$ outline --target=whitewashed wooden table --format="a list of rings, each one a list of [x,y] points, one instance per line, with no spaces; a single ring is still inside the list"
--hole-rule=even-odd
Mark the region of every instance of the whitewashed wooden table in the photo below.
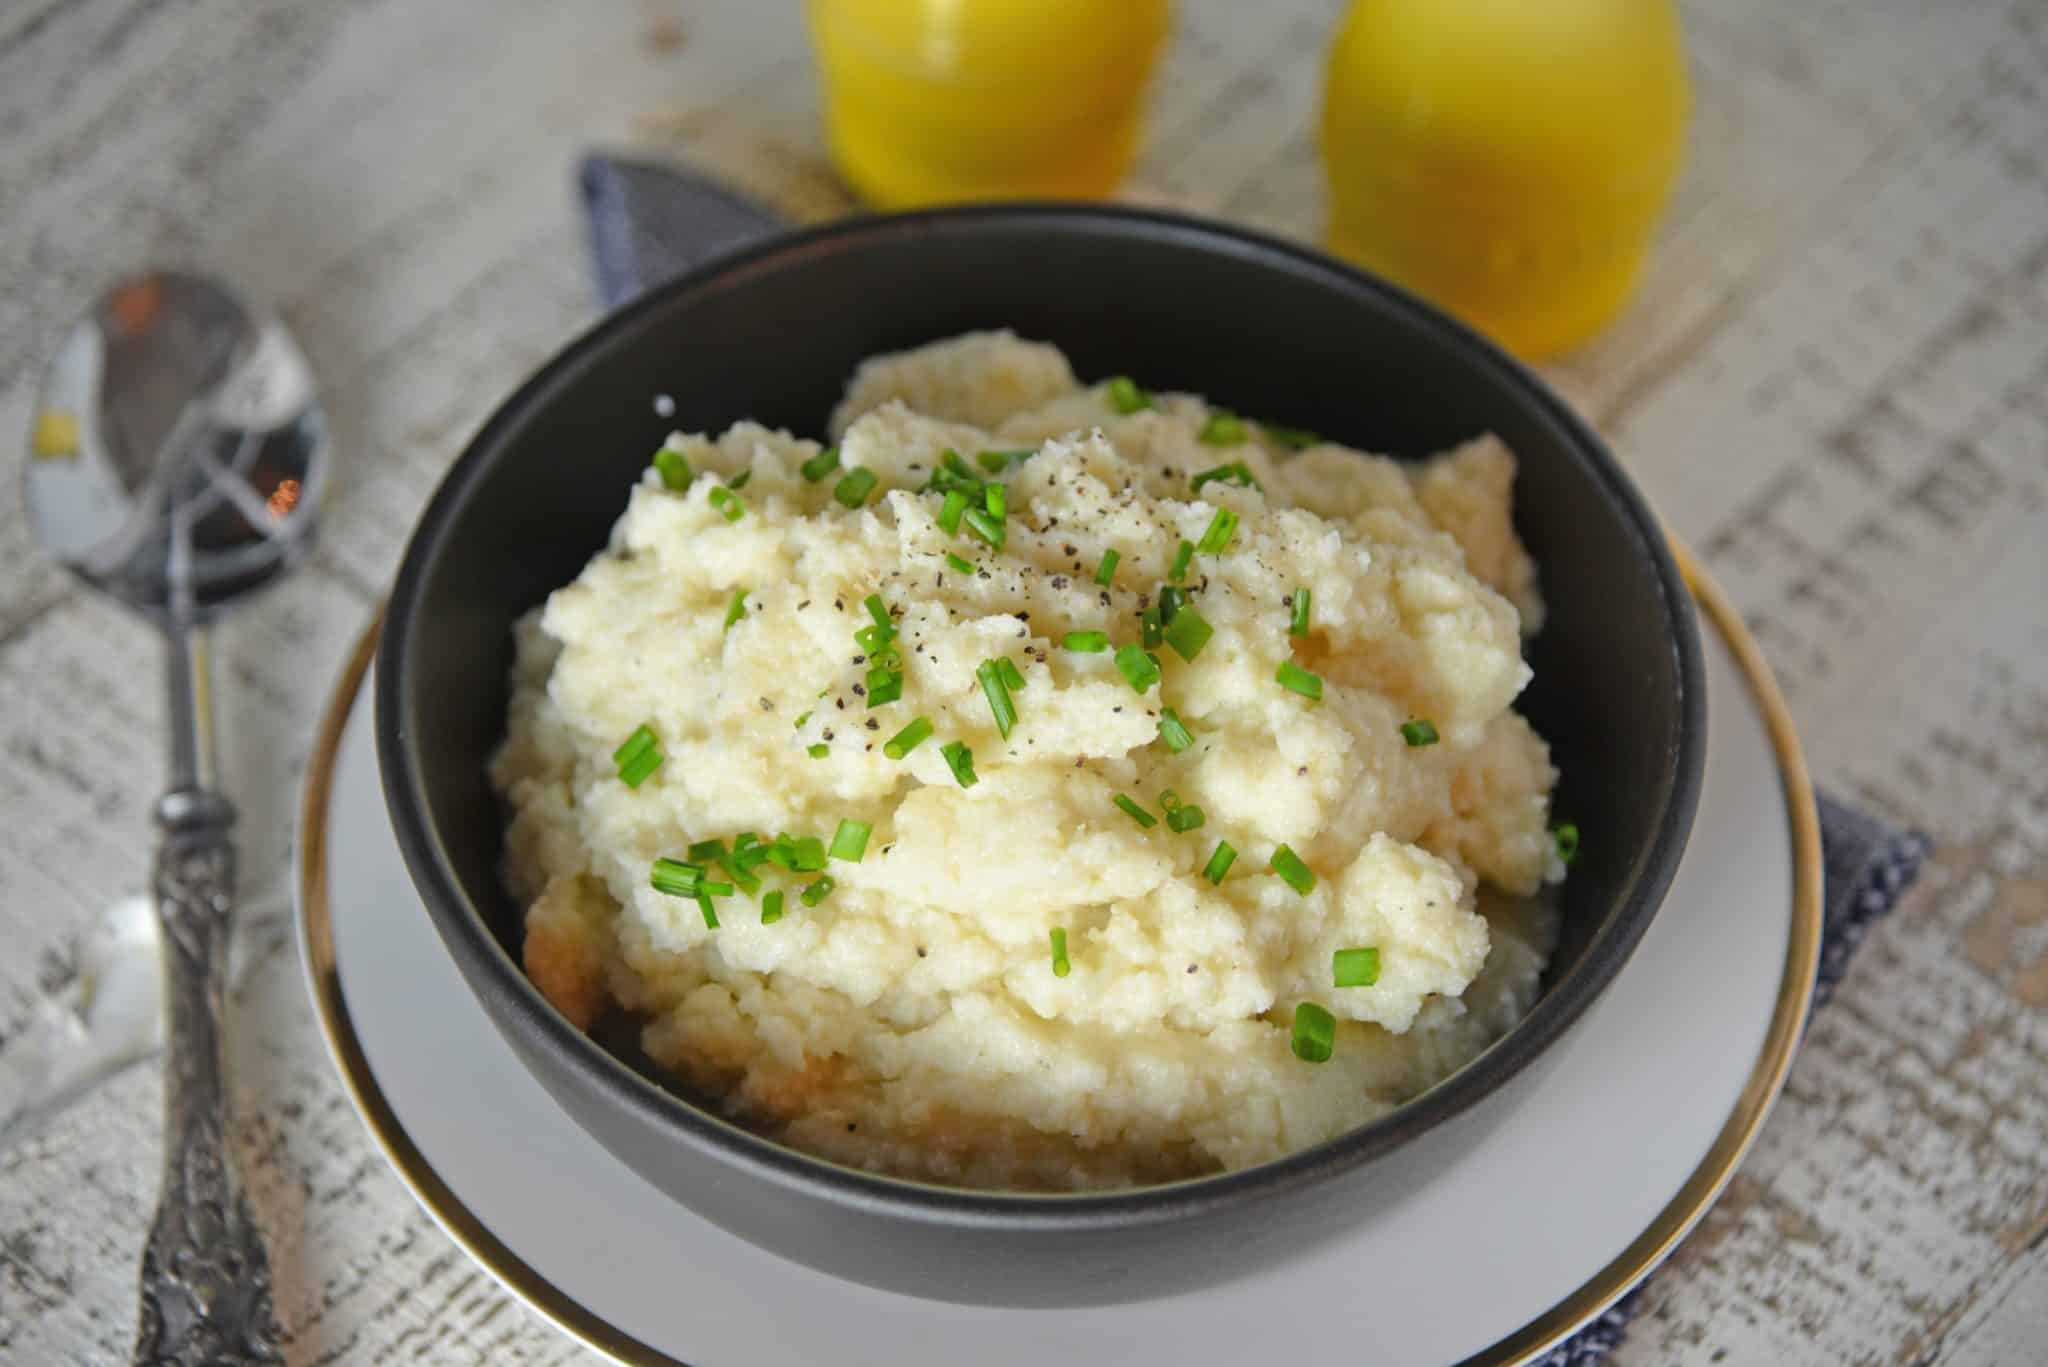
[[[1666,515],[1724,581],[1775,661],[1822,781],[1938,839],[1924,883],[1873,937],[1806,1044],[1784,1099],[1725,1199],[1662,1273],[1620,1363],[2039,1363],[2048,1357],[2048,6],[2034,0],[1700,0],[1686,8],[1698,92],[1691,164],[1648,289],[1615,330],[1549,373],[1602,427]],[[71,974],[75,934],[112,901],[141,890],[161,757],[153,643],[38,560],[11,487],[38,359],[111,271],[158,260],[219,268],[281,307],[322,377],[343,470],[323,549],[310,570],[236,620],[223,643],[228,774],[241,804],[251,913],[232,1021],[243,1143],[272,1238],[293,1362],[556,1363],[589,1359],[468,1264],[386,1170],[331,1074],[299,979],[283,897],[292,793],[324,691],[392,571],[412,515],[466,436],[519,378],[595,315],[569,177],[576,154],[597,145],[687,159],[809,219],[847,207],[822,157],[798,6],[526,0],[5,0],[0,5],[0,451],[0,749],[0,1047]],[[133,1273],[157,1174],[157,1072],[135,1068],[0,1163],[0,1361],[29,1363],[121,1361],[132,1334]],[[1136,193],[1312,238],[1322,213],[1311,135],[1330,0],[1184,3]]]

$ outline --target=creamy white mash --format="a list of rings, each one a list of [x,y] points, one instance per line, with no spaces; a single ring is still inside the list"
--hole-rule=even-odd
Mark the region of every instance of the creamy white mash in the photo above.
[[[509,734],[492,772],[511,809],[506,876],[527,911],[525,966],[552,1003],[583,1028],[614,1007],[638,1017],[646,1052],[738,1117],[801,1149],[875,1170],[971,1186],[1068,1190],[1156,1181],[1255,1164],[1337,1135],[1384,1112],[1464,1064],[1527,1011],[1555,934],[1540,888],[1563,873],[1550,832],[1547,746],[1510,706],[1530,677],[1519,646],[1541,611],[1532,566],[1509,521],[1514,457],[1491,437],[1410,466],[1232,418],[1194,395],[1155,393],[1135,412],[1123,385],[1081,385],[1057,349],[987,332],[867,361],[832,420],[838,467],[823,473],[820,443],[742,422],[718,437],[677,434],[632,493],[607,549],[520,625]],[[1223,549],[1195,552],[1183,576],[1184,602],[1212,632],[1188,661],[1167,641],[1150,648],[1161,678],[1144,687],[1143,612],[1158,608],[1181,542],[1200,545],[1222,509],[1238,519]],[[798,872],[747,855],[737,878],[695,843],[832,839],[844,820],[871,826],[861,858]],[[968,524],[949,534],[942,493],[925,490],[949,452],[1007,494],[998,550]],[[901,698],[873,705],[869,597],[887,612]],[[736,891],[699,901],[650,884],[659,858],[694,863]],[[1336,1018],[1328,1061],[1306,1062],[1292,1047],[1303,1002]],[[1015,669],[1014,728],[1004,737],[977,667],[995,660]],[[660,765],[631,787],[614,752],[645,725]],[[1375,949],[1376,981],[1335,987],[1334,954]],[[1282,845],[1314,876],[1305,893],[1272,869]],[[885,745],[921,717],[931,733],[899,759]],[[1284,664],[1321,681],[1320,701],[1277,681]],[[1161,730],[1168,707],[1193,740],[1177,753]],[[1294,593],[1310,591],[1309,630],[1292,635]],[[1108,650],[1067,649],[1068,633],[1104,633]],[[1220,841],[1237,851],[1219,883],[1210,878]],[[970,750],[972,787],[945,750]],[[763,925],[764,901],[779,889],[784,913]],[[1238,481],[1192,477],[1235,461]]]

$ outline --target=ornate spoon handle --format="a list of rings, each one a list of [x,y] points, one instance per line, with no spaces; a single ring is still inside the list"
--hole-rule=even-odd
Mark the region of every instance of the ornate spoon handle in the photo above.
[[[136,1363],[176,1367],[281,1363],[282,1359],[271,1301],[271,1272],[261,1232],[252,1217],[228,1137],[221,1022],[227,937],[233,908],[235,873],[231,804],[215,793],[186,787],[164,797],[156,812],[162,835],[154,878],[164,953],[166,1032],[164,1167],[160,1200],[142,1260]]]

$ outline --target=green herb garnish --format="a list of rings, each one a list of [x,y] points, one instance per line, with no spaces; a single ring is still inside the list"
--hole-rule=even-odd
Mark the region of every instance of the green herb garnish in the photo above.
[[[1417,748],[1435,744],[1439,739],[1438,731],[1430,719],[1415,719],[1402,724],[1399,729],[1404,740],[1409,747]]]
[[[1296,1056],[1306,1062],[1319,1063],[1327,1061],[1332,1056],[1336,1022],[1334,1017],[1328,1010],[1313,1002],[1304,1002],[1297,1005],[1293,1023],[1291,1049]]]
[[[1307,896],[1316,885],[1315,875],[1291,848],[1284,843],[1276,848],[1269,861],[1269,867],[1300,895]]]
[[[1241,444],[1248,438],[1248,432],[1243,421],[1230,411],[1218,409],[1212,412],[1198,433],[1199,440],[1207,444],[1225,446]]]
[[[974,787],[978,780],[974,767],[972,751],[965,743],[956,741],[944,745],[941,752],[959,787],[964,789]]]
[[[1070,972],[1070,963],[1067,950],[1067,931],[1063,928],[1052,928],[1049,934],[1052,957],[1052,969],[1054,976],[1061,978],[1068,976]]]
[[[1117,414],[1128,415],[1153,406],[1151,397],[1128,376],[1116,376],[1106,382],[1106,396]]]
[[[872,824],[844,818],[839,821],[828,852],[830,858],[855,863],[861,862],[872,828]]]
[[[652,463],[664,486],[673,491],[682,491],[688,488],[694,477],[690,464],[681,452],[665,446],[655,452]]]
[[[939,525],[949,535],[958,535],[962,518],[969,506],[969,496],[961,490],[955,489],[947,492],[938,518]]]
[[[1320,701],[1323,695],[1323,681],[1320,676],[1304,669],[1290,661],[1283,661],[1276,672],[1276,681],[1289,690],[1313,701]]]
[[[972,563],[952,552],[947,552],[944,557],[948,566],[960,573],[971,575],[976,571]]]
[[[997,661],[985,661],[976,668],[976,676],[987,700],[1000,735],[1006,739],[1016,723],[1016,712],[1009,688]]]
[[[728,523],[738,522],[745,514],[745,502],[731,491],[729,487],[719,485],[712,488],[707,496],[708,502]]]
[[[1193,662],[1212,637],[1215,631],[1198,611],[1190,607],[1181,607],[1163,629],[1163,641],[1186,661]]]
[[[1310,631],[1312,603],[1311,590],[1306,587],[1298,587],[1293,592],[1291,599],[1291,616],[1289,634],[1298,637],[1306,636]]]
[[[800,473],[807,482],[816,483],[839,466],[839,452],[835,446],[826,446],[812,457],[804,461],[800,467]]]
[[[1239,521],[1237,515],[1226,508],[1218,508],[1214,514],[1211,521],[1197,545],[1197,549],[1204,554],[1214,555],[1221,554],[1229,544]]]
[[[1094,576],[1094,581],[1098,586],[1106,588],[1112,584],[1116,567],[1120,559],[1120,553],[1114,549],[1107,549],[1102,555]]]
[[[1333,955],[1333,985],[1340,988],[1375,985],[1379,975],[1379,950],[1375,947],[1361,947],[1336,950]]]
[[[1573,823],[1561,823],[1553,829],[1553,836],[1560,859],[1568,865],[1574,862],[1580,847],[1580,829]]]
[[[724,628],[727,632],[746,615],[746,598],[749,590],[743,586],[735,590],[724,619]]]
[[[1179,543],[1170,563],[1168,576],[1170,581],[1177,584],[1183,581],[1190,566],[1196,550],[1195,544],[1183,538]]]
[[[1226,841],[1220,840],[1202,872],[1202,876],[1213,884],[1220,885],[1237,856],[1237,851]]]
[[[783,918],[785,895],[782,890],[776,889],[768,892],[762,897],[760,922],[764,925],[773,924]]]
[[[880,481],[872,471],[862,467],[854,467],[837,482],[834,489],[834,499],[849,509],[859,509]]]
[[[1157,819],[1139,803],[1127,795],[1117,794],[1113,799],[1114,804],[1132,818],[1140,827],[1149,829],[1157,824]]]
[[[932,735],[934,730],[933,724],[927,717],[917,717],[884,744],[885,755],[890,759],[901,760]]]
[[[1170,751],[1177,753],[1185,752],[1193,743],[1195,737],[1170,706],[1162,709],[1158,724],[1159,735]]]
[[[830,895],[836,885],[834,879],[828,875],[818,878],[807,885],[800,894],[800,900],[805,906],[815,908]]]
[[[1161,670],[1157,660],[1136,645],[1126,644],[1116,649],[1115,658],[1116,667],[1134,690],[1142,695],[1158,682],[1161,676]]]
[[[1108,649],[1108,634],[1101,631],[1074,631],[1066,633],[1062,643],[1064,650],[1077,653],[1102,653]]]
[[[1222,482],[1262,490],[1262,485],[1248,466],[1243,461],[1232,461],[1198,473],[1192,477],[1191,491],[1198,494],[1208,482]]]

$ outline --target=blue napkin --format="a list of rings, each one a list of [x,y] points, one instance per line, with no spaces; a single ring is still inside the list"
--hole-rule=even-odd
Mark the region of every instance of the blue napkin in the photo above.
[[[773,212],[693,173],[669,166],[590,156],[581,164],[579,175],[600,297],[611,308],[725,251],[786,227]],[[1825,1005],[1871,926],[1890,911],[1915,878],[1930,846],[1926,836],[1902,830],[1820,793],[1818,802],[1825,866],[1823,946],[1814,1005]],[[1640,1301],[1633,1291],[1565,1342],[1535,1361],[1541,1367],[1598,1367],[1620,1343]]]

